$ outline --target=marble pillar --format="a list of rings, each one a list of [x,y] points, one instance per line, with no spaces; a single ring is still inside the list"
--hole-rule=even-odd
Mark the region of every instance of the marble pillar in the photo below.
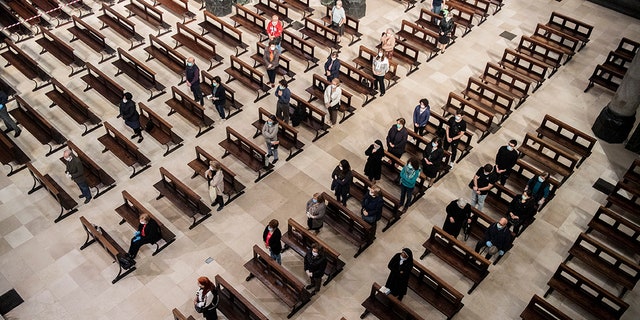
[[[366,0],[342,0],[343,2],[343,6],[347,15],[359,19],[364,17],[366,13]]]
[[[233,8],[234,0],[205,0],[205,7],[207,11],[218,17],[226,16],[231,13]]]

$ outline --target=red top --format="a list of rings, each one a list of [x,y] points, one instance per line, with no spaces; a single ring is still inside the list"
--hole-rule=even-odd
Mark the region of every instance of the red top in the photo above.
[[[268,248],[269,246],[269,241],[273,233],[274,232],[268,232],[266,238],[265,243]]]
[[[280,37],[283,31],[283,26],[282,22],[278,20],[279,21],[275,24],[271,21],[267,24],[266,29],[268,36],[273,37]]]

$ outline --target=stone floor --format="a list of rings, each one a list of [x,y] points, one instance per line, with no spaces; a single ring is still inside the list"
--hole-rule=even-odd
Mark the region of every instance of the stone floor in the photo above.
[[[304,223],[304,205],[314,192],[329,191],[330,173],[340,159],[348,159],[354,168],[361,172],[365,161],[364,150],[374,139],[382,139],[397,117],[409,118],[419,98],[427,97],[437,114],[450,91],[460,92],[470,76],[478,76],[487,61],[498,61],[504,48],[515,48],[518,38],[510,41],[498,35],[505,31],[518,35],[531,34],[537,23],[545,23],[553,10],[595,25],[591,41],[506,120],[498,131],[476,145],[471,153],[385,233],[378,233],[375,243],[355,260],[355,248],[328,227],[319,236],[342,254],[346,269],[295,315],[294,319],[357,319],[364,309],[359,305],[366,298],[373,282],[385,283],[388,259],[405,246],[418,254],[433,225],[442,225],[445,205],[455,198],[468,195],[467,183],[479,166],[493,161],[496,149],[512,138],[519,139],[536,128],[545,114],[550,114],[586,132],[613,94],[597,86],[587,93],[582,92],[595,65],[602,62],[623,36],[640,41],[640,22],[583,0],[539,1],[508,0],[502,10],[459,40],[443,55],[421,65],[420,70],[405,78],[406,68],[399,69],[400,82],[383,97],[356,111],[356,116],[332,128],[327,136],[313,143],[311,131],[299,128],[305,151],[287,163],[281,159],[272,175],[254,184],[255,174],[232,157],[222,160],[247,187],[245,194],[201,225],[189,231],[187,218],[166,200],[155,200],[157,193],[151,185],[159,179],[158,168],[165,167],[206,199],[206,184],[200,179],[189,179],[191,173],[186,164],[193,158],[197,144],[218,158],[224,154],[217,143],[224,138],[224,126],[230,126],[246,136],[251,136],[258,105],[274,112],[276,99],[272,96],[253,104],[254,95],[236,82],[230,84],[245,107],[238,115],[222,123],[207,101],[207,113],[216,120],[216,129],[196,139],[196,129],[177,114],[166,118],[185,141],[185,146],[165,158],[163,147],[150,137],[140,144],[140,150],[152,160],[152,168],[129,180],[130,170],[110,153],[102,153],[98,137],[103,134],[102,128],[82,138],[82,129],[57,107],[48,108],[47,88],[32,93],[33,84],[13,67],[1,68],[0,75],[18,87],[25,99],[117,180],[117,187],[57,224],[53,222],[58,212],[56,201],[43,190],[27,195],[33,181],[26,170],[8,178],[6,166],[0,178],[0,293],[15,288],[26,302],[5,315],[9,319],[170,319],[172,307],[194,315],[191,303],[196,287],[196,277],[221,275],[271,319],[284,319],[289,311],[259,280],[244,282],[247,272],[242,265],[251,258],[251,245],[261,243],[261,233],[268,220],[277,218],[285,229],[288,217]],[[547,282],[579,233],[583,231],[605,196],[591,187],[599,177],[614,184],[636,156],[621,146],[598,142],[593,153],[559,190],[555,199],[540,214],[535,222],[472,294],[465,296],[457,319],[516,319],[533,294],[543,295]],[[156,257],[148,246],[139,253],[136,271],[114,285],[110,284],[118,269],[98,245],[79,250],[86,236],[77,218],[83,215],[106,230],[126,248],[133,231],[126,225],[118,225],[119,218],[113,209],[122,203],[121,190],[128,190],[177,235],[177,240]],[[377,0],[368,2],[367,16],[361,20],[362,42],[343,48],[340,58],[348,63],[357,55],[358,45],[376,46],[380,32],[389,27],[399,28],[402,19],[414,21],[428,1],[405,13],[403,4],[389,0]],[[80,75],[68,78],[69,70],[49,54],[38,55],[40,48],[33,39],[18,44],[47,70],[90,105],[95,114],[129,136],[130,131],[117,117],[117,110],[94,91],[84,92]],[[75,197],[77,187],[64,176],[64,167],[59,161],[62,151],[45,158],[46,149],[26,130],[16,141],[42,173],[48,173]],[[466,292],[472,283],[440,260],[430,256],[421,262],[461,292]],[[404,302],[429,320],[445,317],[410,291]],[[303,73],[304,65],[292,57],[297,78],[290,86],[294,93],[306,97],[304,89],[310,85],[312,72]],[[594,319],[558,293],[547,299],[573,318]],[[178,84],[178,77],[154,59],[146,63],[167,87]],[[283,255],[283,266],[305,281],[301,257],[289,251]],[[631,306],[622,319],[640,319],[637,288],[623,298]],[[118,76],[118,81],[140,101],[146,100],[147,94],[127,76]],[[71,44],[77,55],[97,65],[100,57],[79,41]],[[167,94],[147,104],[161,114],[167,114]],[[127,40],[105,28],[110,45],[128,48]],[[64,40],[69,40],[68,24],[52,31]],[[256,37],[245,29],[243,37],[253,51]],[[147,25],[132,17],[142,35],[153,32]],[[116,71],[110,61],[98,66],[111,77]],[[311,0],[318,19],[324,11],[318,0]],[[224,77],[228,57],[223,65],[210,72]],[[96,14],[83,19],[95,27],[100,27]],[[143,45],[130,53],[144,61]],[[173,25],[179,19],[167,11],[164,18]],[[233,50],[220,44],[220,54],[227,57]],[[329,53],[325,48],[315,47],[321,60]],[[591,278],[608,288],[612,286],[597,276]],[[114,6],[125,13],[125,1]],[[351,199],[349,208],[359,210],[358,204]],[[88,0],[96,12],[100,3]],[[172,44],[169,33],[160,38]],[[190,0],[192,12],[199,5]],[[300,21],[301,15],[294,11],[293,18]],[[250,53],[240,57],[249,62]],[[197,21],[188,25],[197,30]],[[184,56],[192,54],[181,47]],[[260,137],[254,142],[264,145]],[[204,263],[209,256],[214,262]]]

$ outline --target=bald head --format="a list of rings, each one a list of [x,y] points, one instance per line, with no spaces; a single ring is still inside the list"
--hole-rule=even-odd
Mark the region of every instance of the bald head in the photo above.
[[[508,222],[508,220],[507,219],[503,217],[503,218],[500,219],[498,223],[503,227],[503,228],[507,226]]]

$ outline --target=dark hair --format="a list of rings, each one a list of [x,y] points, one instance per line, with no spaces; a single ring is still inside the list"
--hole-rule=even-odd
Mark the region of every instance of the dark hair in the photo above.
[[[340,165],[341,165],[343,169],[342,172],[345,173],[350,171],[351,170],[349,162],[345,159],[344,159],[340,161]]]
[[[431,143],[436,142],[438,145],[439,146],[441,145],[442,139],[439,137],[438,136],[434,137],[431,141]]]
[[[285,87],[286,89],[288,86],[288,82],[286,80],[282,79],[279,82],[279,84]]]
[[[213,80],[219,84],[221,84],[221,78],[219,76],[215,76],[214,75]]]
[[[272,115],[269,116],[269,119],[275,122],[277,122],[277,120],[276,116],[272,114]]]
[[[400,122],[400,124],[405,125],[406,121],[404,118],[399,118],[395,121]]]
[[[417,158],[413,157],[411,157],[408,161],[409,164],[415,169],[419,169],[420,162]]]
[[[130,92],[126,92],[125,94],[124,92],[124,97],[128,100],[132,100],[132,94]]]
[[[509,141],[509,143],[515,145],[513,146],[517,146],[518,143],[517,140],[513,139]]]
[[[491,172],[493,169],[493,165],[489,164],[485,164],[483,168],[484,171],[487,172]]]
[[[422,98],[424,99],[420,99],[419,102],[427,107],[431,107],[429,105],[429,100],[426,98]]]
[[[462,108],[460,108],[456,110],[455,114],[458,115],[463,115],[463,112]]]
[[[279,225],[279,224],[278,220],[274,219],[273,219],[269,222],[268,226],[274,229],[278,227]]]

